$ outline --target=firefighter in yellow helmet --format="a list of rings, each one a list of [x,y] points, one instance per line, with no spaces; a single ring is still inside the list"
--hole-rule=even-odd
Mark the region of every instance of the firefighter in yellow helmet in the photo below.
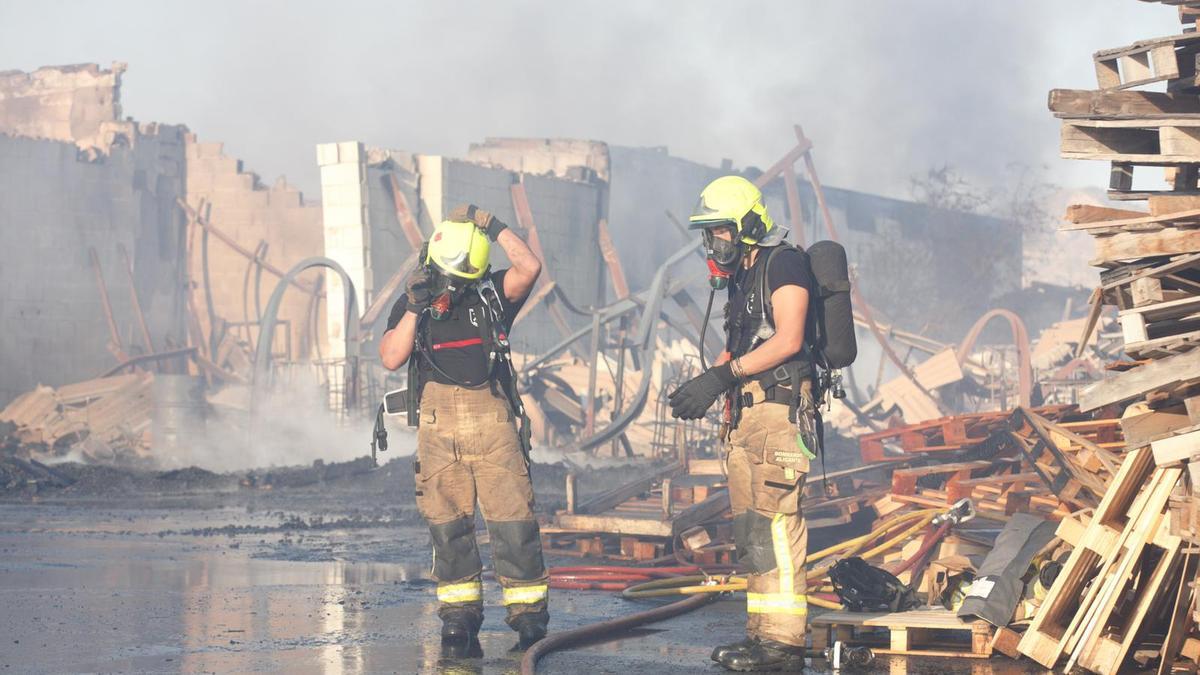
[[[508,332],[540,273],[540,262],[522,239],[492,214],[473,205],[457,207],[434,231],[417,266],[408,277],[406,291],[394,305],[380,347],[381,363],[392,371],[408,363],[410,410],[419,411],[417,456],[415,462],[417,507],[430,526],[443,646],[459,655],[478,648],[477,636],[483,614],[480,558],[475,535],[476,503],[485,518],[491,538],[495,572],[501,586],[508,624],[517,632],[522,649],[545,636],[548,620],[548,577],[542,555],[539,529],[533,513],[534,499],[528,468],[528,427],[508,349]],[[491,242],[498,243],[512,263],[510,268],[493,272],[488,264]]]
[[[773,224],[758,188],[741,176],[724,176],[704,188],[689,227],[702,230],[713,289],[728,289],[727,350],[715,365],[670,394],[674,417],[699,420],[724,393],[729,488],[739,562],[748,569],[746,640],[715,648],[711,658],[730,670],[798,670],[804,667],[807,610],[805,565],[807,530],[801,508],[802,491],[816,439],[810,347],[814,342],[807,308],[816,284],[805,252],[784,242],[786,230]]]

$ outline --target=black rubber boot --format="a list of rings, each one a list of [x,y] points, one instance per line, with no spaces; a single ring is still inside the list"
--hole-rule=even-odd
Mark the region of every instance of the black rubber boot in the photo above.
[[[480,618],[470,611],[442,611],[442,617],[441,639],[443,644],[450,644],[465,645],[476,638],[481,624]]]
[[[449,666],[456,665],[455,662],[466,659],[477,659],[482,658],[483,654],[481,645],[477,638],[472,637],[463,642],[443,642],[441,646],[441,659],[438,664],[444,668],[439,672],[468,672],[464,670],[451,670]],[[471,667],[470,672],[482,672]]]
[[[516,616],[509,625],[518,633],[519,639],[516,649],[523,650],[527,649],[535,643],[544,638],[547,633],[546,623],[543,617],[535,614]]]
[[[718,646],[713,651],[711,655],[711,659],[716,662],[720,663],[726,658],[734,652],[739,652],[744,651],[752,647],[758,643],[758,637],[749,636],[740,642],[731,644]]]
[[[805,647],[795,646],[769,640],[763,640],[745,650],[731,652],[719,662],[727,669],[740,672],[751,671],[782,671],[797,672],[804,669]]]

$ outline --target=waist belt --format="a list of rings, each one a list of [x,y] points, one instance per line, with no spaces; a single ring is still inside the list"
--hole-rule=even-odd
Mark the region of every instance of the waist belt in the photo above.
[[[759,400],[755,401],[752,392],[743,392],[741,396],[741,401],[742,407],[751,407],[757,403],[765,403],[770,402],[790,405],[796,395],[794,390],[779,385],[775,385],[765,390],[763,397]]]

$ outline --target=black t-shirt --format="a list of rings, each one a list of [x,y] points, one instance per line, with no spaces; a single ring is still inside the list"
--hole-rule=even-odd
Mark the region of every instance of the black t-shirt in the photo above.
[[[468,289],[460,302],[452,306],[449,317],[440,321],[424,316],[421,321],[428,328],[428,337],[424,344],[444,374],[433,368],[415,350],[412,357],[421,359],[419,366],[424,377],[444,384],[478,386],[488,382],[489,366],[486,339],[481,340],[487,308],[477,292]],[[503,281],[507,270],[499,270],[489,276],[496,289],[503,315],[500,333],[507,335],[525,300],[513,303],[506,298],[503,289]],[[387,324],[389,331],[397,325],[407,310],[408,301],[407,294],[402,294],[393,305]]]
[[[766,272],[767,292],[771,293],[783,286],[794,285],[804,288],[809,291],[809,305],[811,309],[815,296],[816,282],[808,255],[791,246],[786,246],[771,256]],[[735,276],[730,295],[730,311],[740,308],[744,311],[750,310],[750,320],[755,319],[761,310],[760,301],[757,297],[759,291],[754,268],[749,269],[740,269]],[[815,325],[811,311],[805,325],[805,344],[810,345],[815,342]],[[770,248],[764,248],[759,251],[759,257],[770,254]],[[761,257],[754,266],[762,264]]]

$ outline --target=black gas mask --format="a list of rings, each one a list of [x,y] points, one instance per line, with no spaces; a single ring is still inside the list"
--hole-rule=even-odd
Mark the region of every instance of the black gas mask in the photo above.
[[[738,232],[732,222],[703,229],[703,238],[707,259],[710,286],[718,291],[728,287],[729,279],[736,270],[743,253],[743,246],[738,236]],[[729,232],[729,239],[717,236],[717,232]]]
[[[459,303],[472,282],[461,278],[446,274],[434,265],[429,265],[429,281],[431,288],[430,316],[436,320],[443,320],[449,317],[453,306]]]

